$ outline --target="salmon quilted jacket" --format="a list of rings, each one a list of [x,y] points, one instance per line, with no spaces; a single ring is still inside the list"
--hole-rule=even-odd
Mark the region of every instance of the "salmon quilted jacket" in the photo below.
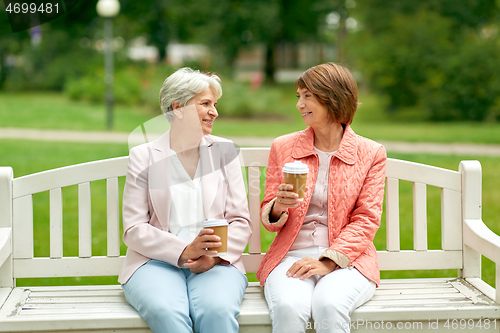
[[[384,191],[386,156],[385,148],[380,144],[355,134],[350,126],[346,126],[339,148],[330,163],[328,197],[328,228],[329,248],[320,256],[332,259],[342,268],[352,266],[359,270],[364,276],[379,285],[380,277],[376,251],[373,240],[380,224]],[[314,151],[314,133],[312,127],[301,131],[282,136],[273,141],[269,157],[264,199],[261,204],[261,216],[264,227],[271,232],[277,232],[276,237],[265,255],[257,273],[257,277],[263,286],[269,274],[285,256],[293,244],[301,228],[310,203],[316,181],[320,161]],[[298,160],[308,165],[309,170],[304,199],[298,206],[283,213],[276,223],[269,223],[269,213],[275,201],[278,186],[284,182],[282,170],[284,164]]]

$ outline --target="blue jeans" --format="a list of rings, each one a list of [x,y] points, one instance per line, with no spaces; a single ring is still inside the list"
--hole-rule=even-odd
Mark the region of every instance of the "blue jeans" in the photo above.
[[[241,302],[248,284],[246,276],[233,266],[223,266],[217,265],[208,271],[200,274],[191,273],[188,269],[175,267],[165,262],[151,260],[138,269],[129,280],[122,286],[127,300],[147,323],[154,333],[164,333],[168,332],[181,333],[193,333],[193,326],[197,333],[238,332],[239,326],[237,320],[240,310]]]

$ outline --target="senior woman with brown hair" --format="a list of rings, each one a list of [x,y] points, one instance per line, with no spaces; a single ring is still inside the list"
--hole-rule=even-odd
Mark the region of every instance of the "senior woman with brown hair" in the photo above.
[[[123,198],[124,243],[129,247],[119,278],[127,300],[139,313],[154,333],[209,332],[238,332],[237,316],[248,283],[241,257],[251,234],[251,225],[243,180],[237,150],[231,141],[211,135],[214,122],[218,115],[216,104],[222,93],[219,76],[184,68],[177,71],[166,79],[160,92],[160,104],[172,127],[160,139],[131,148]],[[203,229],[203,221],[208,219],[225,219],[228,223],[227,253],[217,255],[215,248],[221,246],[220,237],[213,234],[213,229]]]
[[[358,105],[356,82],[348,69],[333,63],[327,63],[310,68],[299,77],[295,84],[298,101],[296,106],[302,116],[307,129],[277,138],[273,141],[269,158],[264,199],[261,204],[261,219],[266,229],[277,234],[261,264],[257,276],[264,288],[274,332],[305,332],[311,317],[316,332],[350,332],[350,316],[353,310],[371,298],[380,280],[377,256],[373,241],[381,220],[385,173],[386,153],[382,145],[355,134],[350,126]],[[299,160],[308,166],[309,171],[303,200],[299,200],[291,184],[285,184],[282,169],[285,164]]]

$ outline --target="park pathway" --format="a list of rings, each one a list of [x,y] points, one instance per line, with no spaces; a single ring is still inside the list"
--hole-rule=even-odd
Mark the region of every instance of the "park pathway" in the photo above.
[[[26,129],[20,128],[0,128],[0,139],[13,139],[43,141],[79,142],[96,143],[128,143],[129,139],[129,133],[117,132],[81,131],[53,130]],[[485,156],[500,156],[500,145],[471,144],[465,143],[426,143],[394,142],[378,141],[385,146],[387,151],[391,152],[414,153],[422,153],[446,155],[462,155]],[[227,137],[240,146],[266,147],[270,147],[273,138],[257,137]]]

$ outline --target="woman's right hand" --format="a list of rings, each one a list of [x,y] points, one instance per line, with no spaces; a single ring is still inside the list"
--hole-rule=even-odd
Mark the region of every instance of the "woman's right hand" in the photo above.
[[[186,246],[179,259],[179,263],[183,263],[189,260],[195,260],[199,258],[204,255],[213,255],[217,254],[217,250],[211,250],[211,248],[216,248],[221,246],[220,237],[216,235],[213,235],[214,230],[207,228],[203,228],[196,237],[191,243]]]
[[[276,199],[270,214],[271,220],[277,221],[283,212],[290,208],[295,208],[299,204],[298,195],[297,193],[293,192],[293,185],[283,183],[278,186],[278,190],[276,195]]]

